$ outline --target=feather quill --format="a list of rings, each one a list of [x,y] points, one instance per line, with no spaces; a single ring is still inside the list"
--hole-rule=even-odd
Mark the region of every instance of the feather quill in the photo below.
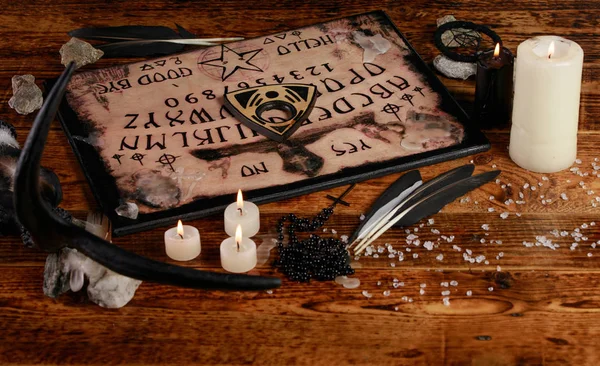
[[[457,198],[482,185],[496,178],[500,174],[500,170],[488,172],[454,181],[435,190],[415,200],[412,200],[410,205],[406,205],[404,209],[397,214],[380,229],[370,237],[363,247],[355,249],[355,254],[359,254],[367,246],[388,230],[391,227],[399,223],[406,218],[406,223],[413,223],[416,218],[420,219],[431,213],[439,212],[443,207]]]
[[[474,170],[474,165],[469,164],[454,169],[444,173],[432,179],[415,190],[408,196],[386,214],[379,221],[362,239],[356,246],[355,251],[363,250],[368,245],[369,237],[375,233],[396,215],[402,207],[407,207],[407,202],[416,199],[430,192],[438,189],[443,186],[455,181],[471,176]]]
[[[193,33],[184,28],[180,25],[176,23],[175,23],[177,30],[183,39],[184,38],[197,38],[197,36]]]
[[[208,38],[204,39],[196,38],[194,34],[177,25],[177,27],[180,33],[170,28],[162,26],[123,26],[113,27],[83,28],[74,30],[68,33],[70,36],[80,38],[91,40],[97,40],[109,42],[95,47],[103,51],[105,58],[116,57],[138,57],[156,55],[167,55],[182,51],[185,45],[212,46],[224,42],[236,41],[244,39],[240,37],[220,38]]]
[[[362,239],[383,216],[389,212],[415,189],[422,184],[421,176],[418,170],[413,170],[403,175],[390,185],[375,201],[369,210],[367,214],[359,226],[355,231],[349,242],[352,243],[356,240]]]

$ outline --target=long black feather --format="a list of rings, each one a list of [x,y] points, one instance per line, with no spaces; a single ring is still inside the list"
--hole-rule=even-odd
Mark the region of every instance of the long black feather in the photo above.
[[[103,51],[105,58],[120,57],[140,57],[156,55],[164,55],[171,54],[182,51],[185,46],[181,44],[176,44],[161,42],[156,42],[140,44],[127,44],[119,45],[120,42],[141,40],[158,39],[181,39],[181,35],[174,30],[170,28],[162,26],[120,26],[116,27],[84,28],[74,30],[68,33],[72,37],[95,40],[103,40],[111,43],[100,45],[95,47]]]
[[[414,184],[422,179],[419,170],[414,170],[408,172],[400,177],[394,182],[377,198],[352,236],[349,241],[350,244],[358,237],[361,230],[373,216],[375,213],[389,202],[399,196],[403,192],[413,186]]]
[[[465,178],[454,182],[444,186],[435,191],[431,191],[426,195],[424,195],[417,199],[406,204],[406,209],[398,214],[403,216],[393,226],[407,226],[415,224],[422,219],[438,212],[446,205],[474,189],[494,179],[500,174],[500,170],[496,170]]]
[[[136,25],[132,26],[103,27],[93,28],[82,28],[71,31],[68,34],[72,37],[119,42],[118,41],[148,39],[169,39],[182,38],[179,33],[172,29],[164,26],[143,26]]]
[[[404,200],[403,208],[409,207],[422,198],[442,188],[455,182],[469,177],[473,174],[475,166],[472,164],[468,164],[456,168],[442,174],[432,179],[425,183]]]
[[[197,38],[197,35],[193,34],[195,33],[190,32],[184,28],[180,25],[176,23],[175,24],[177,29],[182,38]]]

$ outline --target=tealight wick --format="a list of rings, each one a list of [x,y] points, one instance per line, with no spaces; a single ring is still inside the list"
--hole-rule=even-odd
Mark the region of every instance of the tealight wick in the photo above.
[[[181,220],[179,220],[178,223],[177,228],[177,232],[178,236],[182,239],[184,239],[184,231],[183,226]]]
[[[238,211],[240,216],[243,216],[243,198],[241,190],[242,189],[238,190],[237,199],[237,211]]]
[[[554,41],[553,40],[550,44],[549,48],[548,49],[548,59],[552,59],[551,58],[553,55],[555,51]]]
[[[493,57],[499,57],[500,51],[500,44],[498,43],[497,42],[494,50]]]
[[[240,246],[242,239],[242,232],[241,225],[238,224],[236,230],[235,239],[237,247],[237,251],[239,252],[240,250]]]

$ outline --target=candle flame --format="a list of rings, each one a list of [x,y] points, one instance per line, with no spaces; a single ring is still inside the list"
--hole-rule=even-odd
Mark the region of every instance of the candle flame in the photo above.
[[[500,44],[498,43],[497,42],[494,50],[493,57],[498,57],[500,53]]]
[[[548,49],[548,58],[550,59],[553,55],[555,52],[555,47],[554,42],[553,40],[550,44],[549,48]]]
[[[184,232],[183,225],[181,220],[178,220],[177,229],[177,233],[183,240]]]
[[[239,191],[238,189],[237,200],[237,209],[242,216],[243,212],[243,198],[241,188]]]
[[[242,230],[241,225],[238,224],[236,229],[235,238],[236,243],[237,247],[237,251],[239,251],[242,240]]]

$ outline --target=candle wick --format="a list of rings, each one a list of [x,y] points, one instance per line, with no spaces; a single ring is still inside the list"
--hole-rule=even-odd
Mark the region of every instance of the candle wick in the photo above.
[[[243,216],[243,211],[241,207],[237,208],[238,212],[239,210],[239,215],[242,216]]]
[[[237,250],[238,253],[240,250],[240,242],[236,240]]]
[[[184,239],[183,235],[178,233],[178,236],[182,239]]]

